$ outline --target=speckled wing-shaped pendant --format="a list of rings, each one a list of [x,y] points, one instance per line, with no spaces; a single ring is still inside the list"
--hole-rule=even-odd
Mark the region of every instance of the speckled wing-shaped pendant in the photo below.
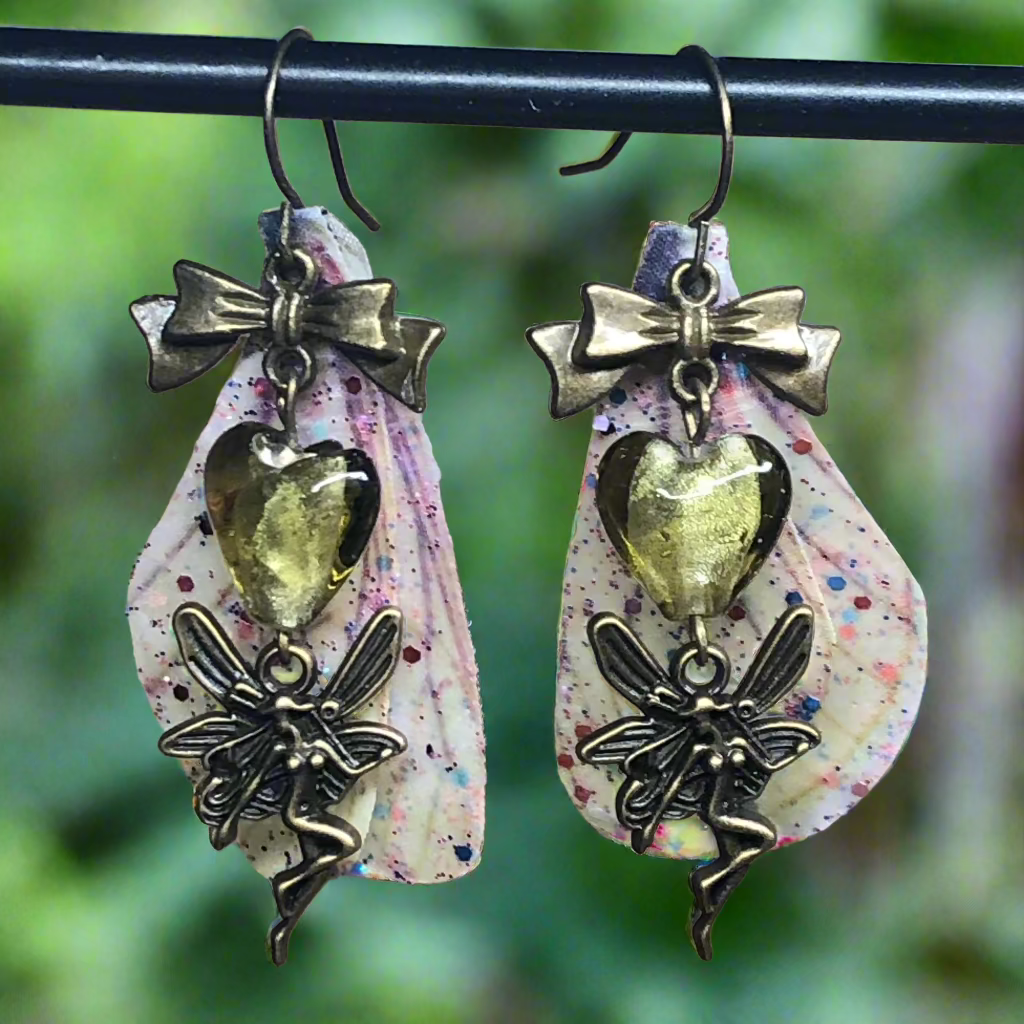
[[[759,854],[815,834],[851,809],[884,775],[906,739],[921,700],[926,668],[925,605],[919,586],[818,441],[801,410],[823,413],[828,363],[839,341],[838,331],[802,324],[803,292],[781,288],[741,297],[730,272],[726,229],[715,222],[696,300],[680,288],[695,246],[696,231],[674,223],[652,224],[631,292],[604,285],[585,285],[581,321],[540,325],[527,335],[553,376],[552,413],[561,417],[596,401],[594,423],[564,579],[557,671],[556,746],[560,777],[577,808],[601,835],[664,857],[709,860],[690,875],[694,901],[691,935],[700,956],[711,958],[711,927],[726,898]]]
[[[441,505],[438,471],[421,419],[426,361],[444,333],[440,323],[394,314],[394,284],[373,278],[361,243],[323,209],[284,207],[259,219],[269,258],[256,290],[194,263],[175,267],[178,296],[140,299],[131,309],[150,346],[150,385],[158,391],[191,380],[237,345],[242,350],[179,485],[132,572],[127,608],[140,679],[164,732],[161,750],[183,760],[196,791],[195,808],[217,849],[236,842],[259,872],[272,880],[279,916],[267,939],[272,960],[283,963],[294,922],[327,880],[340,875],[426,884],[454,879],[476,867],[483,843],[484,749],[476,665],[450,538]]]

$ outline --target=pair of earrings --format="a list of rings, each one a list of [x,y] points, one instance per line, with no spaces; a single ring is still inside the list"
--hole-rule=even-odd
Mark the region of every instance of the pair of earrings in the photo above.
[[[272,885],[278,914],[267,939],[271,959],[283,964],[294,924],[328,879],[342,875],[425,883],[450,880],[476,867],[483,842],[484,742],[475,661],[430,445],[421,425],[427,362],[445,334],[437,321],[395,314],[395,283],[372,276],[362,245],[325,209],[305,207],[284,174],[277,145],[273,98],[286,49],[309,33],[297,28],[281,40],[267,78],[264,129],[270,165],[286,202],[259,218],[267,255],[258,289],[186,260],[174,266],[177,297],[145,297],[131,307],[150,349],[150,387],[159,392],[189,382],[239,348],[242,353],[167,510],[134,568],[128,610],[141,680],[164,731],[159,749],[184,763],[195,790],[194,807],[217,850],[236,843]],[[557,763],[570,797],[597,831],[642,853],[703,861],[691,874],[693,944],[709,960],[713,922],[752,862],[769,850],[818,832],[866,795],[896,757],[916,713],[925,675],[925,610],[920,588],[822,449],[800,412],[825,412],[827,374],[840,332],[801,323],[804,292],[786,287],[740,296],[729,269],[725,231],[714,218],[724,202],[734,161],[730,106],[715,60],[699,47],[686,47],[705,61],[723,110],[723,157],[716,195],[684,225],[656,223],[648,234],[632,289],[585,284],[581,320],[534,326],[526,336],[553,376],[552,414],[559,419],[596,404],[596,415],[565,576],[558,652]],[[333,123],[324,123],[339,186],[348,204],[371,230],[378,225],[349,189]],[[566,169],[570,174],[605,166],[629,139],[623,133],[600,160]]]

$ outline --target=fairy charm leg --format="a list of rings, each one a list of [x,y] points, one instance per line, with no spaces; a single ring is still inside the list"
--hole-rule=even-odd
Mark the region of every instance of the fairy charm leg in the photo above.
[[[315,773],[304,765],[295,775],[288,800],[282,812],[282,819],[285,825],[296,833],[303,859],[295,866],[279,873],[273,878],[273,889],[279,915],[268,932],[267,945],[272,961],[279,965],[286,961],[291,934],[299,918],[322,888],[334,875],[338,864],[356,852],[362,844],[362,838],[354,827],[342,818],[318,807]]]
[[[756,811],[751,801],[738,801],[731,779],[724,774],[717,779],[705,816],[714,833],[719,853],[714,861],[694,869],[689,876],[689,884],[694,900],[691,917],[691,936],[698,955],[704,960],[712,959],[712,928],[727,899],[744,878],[754,860],[774,847],[778,838],[776,830],[769,819]]]

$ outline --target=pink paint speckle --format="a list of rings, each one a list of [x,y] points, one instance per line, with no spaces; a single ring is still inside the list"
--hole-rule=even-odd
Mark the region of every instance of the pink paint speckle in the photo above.
[[[861,798],[867,795],[871,788],[865,782],[856,782],[851,787],[851,793],[856,797]]]
[[[574,796],[577,802],[585,805],[593,795],[594,791],[577,784],[574,788]]]
[[[900,671],[898,667],[890,663],[878,663],[876,666],[876,675],[884,682],[891,685],[898,683],[900,678]]]

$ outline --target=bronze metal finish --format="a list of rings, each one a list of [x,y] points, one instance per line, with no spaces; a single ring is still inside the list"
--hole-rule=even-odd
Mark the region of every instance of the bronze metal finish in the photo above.
[[[359,831],[333,811],[358,778],[407,749],[406,737],[388,725],[350,719],[383,688],[398,664],[403,618],[398,608],[384,607],[368,622],[336,673],[314,693],[320,681],[312,652],[288,639],[286,662],[277,639],[262,649],[251,667],[207,609],[188,602],[175,610],[173,626],[183,661],[193,679],[224,709],[206,713],[165,731],[158,744],[164,755],[200,760],[206,775],[195,787],[194,807],[200,820],[209,827],[211,844],[219,851],[236,840],[239,822],[280,815],[285,826],[296,833],[302,853],[302,861],[277,874],[271,882],[279,915],[268,935],[268,950],[275,965],[285,962],[294,924],[322,887],[363,844]]]
[[[260,288],[254,288],[211,268],[184,259],[175,265],[176,305],[159,338],[151,340],[149,386],[154,392],[172,389],[189,382],[213,367],[244,341],[293,352],[293,360],[315,366],[306,346],[325,343],[342,350],[365,375],[416,412],[425,409],[427,361],[445,335],[444,325],[431,319],[398,315],[395,311],[396,285],[386,278],[352,282],[316,289],[316,266],[306,253],[287,244],[287,223],[290,207],[284,205],[281,251],[268,258]],[[268,374],[278,355],[268,356]]]
[[[706,655],[715,671],[707,683],[695,683],[686,670],[699,656],[698,643],[690,642],[675,653],[667,672],[626,624],[611,613],[596,614],[588,623],[588,633],[600,671],[610,685],[642,712],[605,725],[578,743],[576,750],[579,760],[603,769],[618,767],[625,777],[617,793],[616,811],[623,826],[630,829],[633,849],[641,854],[650,847],[662,822],[700,816],[712,830],[719,846],[716,859],[691,871],[690,885],[694,898],[690,930],[696,951],[704,961],[712,958],[712,928],[726,901],[756,859],[776,845],[779,836],[773,824],[757,810],[756,801],[773,775],[819,744],[821,736],[810,724],[768,712],[789,692],[806,670],[812,647],[813,612],[806,604],[789,608],[775,623],[734,692],[725,694],[731,673],[729,660],[721,649],[707,644]]]
[[[286,175],[281,158],[276,124],[275,105],[278,85],[285,56],[293,43],[299,40],[313,40],[313,34],[303,27],[296,27],[287,33],[279,42],[267,74],[264,90],[263,130],[266,152],[275,181],[288,203],[297,208],[306,206]],[[355,196],[348,179],[336,126],[332,120],[323,120],[322,124],[325,134],[339,191],[350,210],[372,231],[379,231],[380,223]]]
[[[687,378],[708,360],[728,357],[740,361],[779,397],[814,415],[826,412],[828,370],[841,336],[836,328],[811,326],[801,322],[806,296],[800,287],[783,287],[751,293],[717,309],[712,308],[721,287],[716,269],[706,262],[700,272],[707,285],[698,299],[688,295],[683,281],[693,262],[684,260],[674,268],[668,281],[669,301],[661,303],[614,285],[588,283],[580,289],[584,311],[579,322],[551,322],[528,329],[527,339],[547,366],[552,379],[551,415],[557,419],[572,415],[599,400],[635,364],[643,364],[656,372],[668,373],[677,398],[685,399]],[[709,394],[717,384],[714,363],[710,363]]]

